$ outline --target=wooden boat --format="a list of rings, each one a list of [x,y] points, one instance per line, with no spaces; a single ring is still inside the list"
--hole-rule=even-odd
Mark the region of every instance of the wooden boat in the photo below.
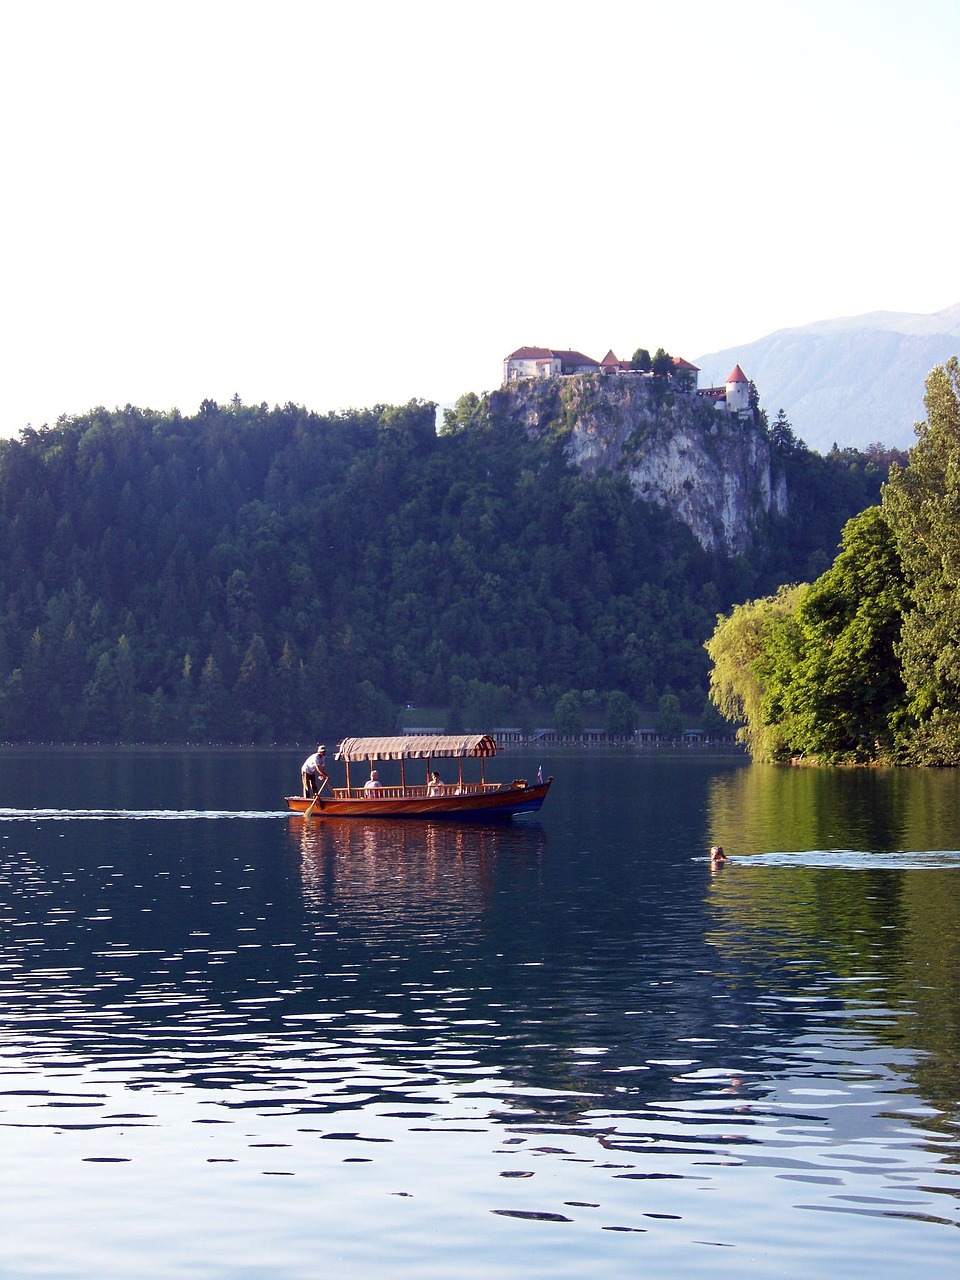
[[[449,819],[492,821],[539,810],[552,784],[552,777],[529,785],[526,779],[516,779],[508,784],[485,781],[485,760],[497,754],[498,746],[490,735],[408,735],[396,737],[344,739],[338,746],[334,758],[346,764],[346,785],[314,797],[286,796],[287,808],[305,816],[338,817]],[[352,786],[350,772],[350,763],[364,762],[371,773],[377,761],[400,761],[401,785]],[[430,784],[433,760],[457,758],[460,774],[457,783]],[[464,760],[469,757],[480,758],[480,781],[470,781],[464,778]],[[424,782],[409,782],[407,775],[407,762],[426,761]]]

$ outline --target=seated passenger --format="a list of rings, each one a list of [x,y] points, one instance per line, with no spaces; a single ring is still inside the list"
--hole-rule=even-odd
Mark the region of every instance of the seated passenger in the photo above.
[[[371,775],[364,785],[364,790],[368,795],[380,788],[380,784],[377,770],[371,770]]]
[[[432,772],[429,776],[428,780],[427,791],[428,796],[438,796],[443,794],[442,785],[437,772]]]

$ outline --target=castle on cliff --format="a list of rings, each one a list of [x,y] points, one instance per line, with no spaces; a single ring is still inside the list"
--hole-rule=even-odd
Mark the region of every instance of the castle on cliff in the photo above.
[[[633,369],[629,361],[620,361],[612,350],[599,362],[577,351],[524,346],[504,358],[503,385],[507,386],[520,380],[531,379],[543,380],[571,376],[595,375],[615,377],[652,378],[654,374]],[[699,368],[681,357],[672,357],[673,368],[668,375],[676,391],[697,396],[712,403],[717,410],[740,416],[750,415],[750,383],[737,363],[722,386],[701,389],[698,385]]]

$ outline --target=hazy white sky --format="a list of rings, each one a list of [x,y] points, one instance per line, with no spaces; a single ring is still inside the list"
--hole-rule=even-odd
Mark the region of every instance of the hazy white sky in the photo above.
[[[0,0],[0,93],[3,187],[0,286],[0,436],[104,404],[195,411],[202,399],[301,404],[320,411],[422,398],[446,402],[499,385],[503,356],[523,343],[577,348],[595,357],[660,346],[689,357],[813,320],[880,309],[931,312],[960,301],[958,121],[960,98],[959,0],[728,0],[552,0],[350,0]]]

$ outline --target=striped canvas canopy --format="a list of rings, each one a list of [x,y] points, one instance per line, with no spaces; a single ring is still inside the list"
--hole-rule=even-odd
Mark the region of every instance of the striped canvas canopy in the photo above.
[[[364,738],[346,738],[338,744],[335,759],[348,762],[365,761],[480,756],[494,756],[497,751],[497,744],[490,735],[407,735],[403,736]]]

